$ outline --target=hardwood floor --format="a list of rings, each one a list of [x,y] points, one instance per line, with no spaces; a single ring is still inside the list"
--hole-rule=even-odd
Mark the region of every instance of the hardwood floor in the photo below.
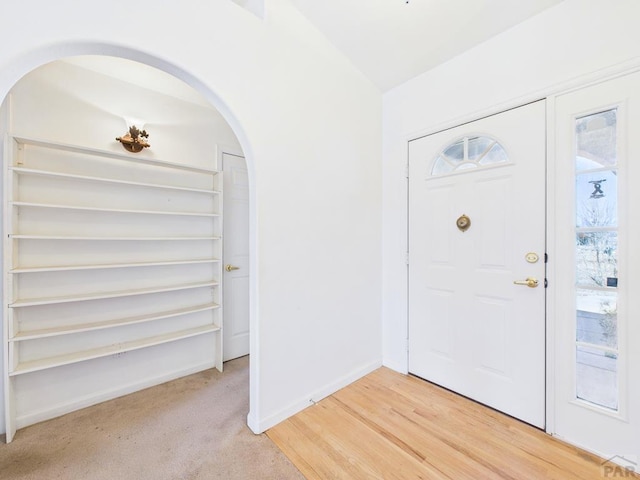
[[[541,479],[571,479],[582,480],[607,478],[600,458],[559,441],[535,428],[422,380],[381,368],[344,389],[299,413],[268,431],[268,435],[309,480],[358,479],[474,479],[509,479],[518,480]]]

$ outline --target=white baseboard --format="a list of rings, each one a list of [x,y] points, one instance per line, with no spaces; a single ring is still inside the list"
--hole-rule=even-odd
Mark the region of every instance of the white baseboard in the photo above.
[[[569,445],[573,446],[600,457],[602,460],[601,466],[609,463],[626,467],[631,463],[637,466],[639,458],[637,453],[625,452],[618,452],[614,454],[605,452],[598,451],[583,444],[553,433],[549,434],[559,440]],[[625,476],[632,478],[630,474]],[[623,476],[614,474],[613,476]]]
[[[254,434],[258,434],[263,433],[264,430],[262,431],[259,430],[260,423],[257,417],[250,411],[247,416],[247,424],[248,426]]]
[[[262,419],[254,417],[250,412],[247,418],[248,426],[256,434],[262,433],[272,427],[310,406],[326,397],[327,397],[382,366],[381,361],[374,361],[357,369],[321,388],[311,392],[295,401],[285,408]]]
[[[215,367],[215,362],[207,362],[205,363],[172,371],[156,377],[146,378],[141,381],[119,386],[115,388],[101,391],[90,395],[73,399],[72,401],[60,403],[38,411],[28,413],[16,418],[16,427],[18,429],[67,414],[96,404],[132,393],[182,377]]]

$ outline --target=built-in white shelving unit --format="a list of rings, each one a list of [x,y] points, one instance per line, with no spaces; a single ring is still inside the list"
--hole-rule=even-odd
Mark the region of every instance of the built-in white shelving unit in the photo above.
[[[7,441],[11,440],[17,428],[98,401],[151,384],[210,367],[222,368],[222,316],[220,283],[222,276],[222,183],[219,171],[183,163],[157,160],[141,154],[118,153],[40,140],[8,136],[5,141],[4,304],[4,329]],[[86,381],[93,372],[100,378],[123,378],[122,384],[103,388],[100,382]]]

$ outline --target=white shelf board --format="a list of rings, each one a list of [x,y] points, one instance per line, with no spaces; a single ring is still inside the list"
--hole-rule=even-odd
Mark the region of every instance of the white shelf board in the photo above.
[[[177,332],[155,336],[141,340],[127,342],[120,344],[102,347],[33,361],[19,363],[15,369],[9,373],[10,377],[66,365],[126,352],[163,344],[201,335],[220,331],[220,327],[215,325],[208,325]]]
[[[170,168],[214,175],[220,172],[218,170],[205,168],[196,166],[154,159],[143,155],[132,156],[131,154],[121,153],[93,148],[72,145],[40,139],[12,136],[13,140],[19,144],[36,146],[78,153],[87,154],[125,161],[133,163],[140,163],[163,167]]]
[[[208,287],[218,286],[220,282],[214,281],[189,284],[133,290],[129,290],[68,296],[26,299],[19,299],[9,305],[10,308],[18,308],[43,305],[48,305],[86,301],[133,296],[184,290]]]
[[[21,332],[17,333],[10,341],[14,342],[18,342],[50,337],[93,331],[123,326],[127,326],[170,318],[177,317],[204,311],[214,310],[219,308],[218,303],[208,303],[179,309],[125,318],[115,319],[99,322],[70,326],[66,326]]]
[[[184,212],[159,211],[149,210],[112,209],[110,208],[65,205],[35,203],[18,201],[13,201],[11,204],[18,207],[42,208],[49,209],[57,209],[79,211],[86,211],[131,214],[142,214],[178,216],[214,217],[220,216],[220,214],[214,213]]]
[[[55,266],[39,267],[15,268],[9,271],[11,274],[33,273],[46,272],[67,271],[90,270],[124,268],[147,267],[163,266],[186,265],[198,264],[217,263],[221,261],[218,259],[210,258],[198,259],[177,261],[151,262],[120,263],[106,264],[80,265]]]
[[[20,240],[51,240],[74,241],[211,241],[220,240],[221,236],[212,236],[176,237],[151,237],[147,236],[133,237],[128,236],[120,237],[98,236],[87,236],[43,235],[19,234],[10,234],[9,238]]]
[[[17,174],[45,177],[69,179],[91,182],[125,185],[140,187],[161,189],[181,191],[201,193],[216,195],[220,193],[219,191],[210,189],[205,189],[157,184],[114,179],[88,176],[41,170],[19,167],[9,167],[9,169]]]

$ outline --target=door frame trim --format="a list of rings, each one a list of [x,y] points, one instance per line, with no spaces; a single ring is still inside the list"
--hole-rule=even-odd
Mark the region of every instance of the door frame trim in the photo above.
[[[222,144],[218,144],[217,155],[217,161],[218,169],[222,174],[222,180],[224,183],[224,156],[227,155],[243,159],[248,172],[247,160],[241,149],[233,146]],[[221,252],[221,265],[227,264],[224,254],[224,247],[226,239],[226,235],[224,229],[224,220],[227,216],[224,209],[226,204],[225,199],[225,192],[222,187],[222,216],[223,220],[221,229],[222,233]],[[222,331],[223,339],[222,343],[223,347],[222,357],[224,362],[224,345],[225,315],[224,310],[225,304],[224,300],[225,290],[224,271],[223,274],[223,279],[221,287],[222,313]],[[252,269],[249,268],[248,276],[250,286],[252,282]],[[249,337],[251,337],[251,322],[249,322]],[[249,266],[251,262],[251,251],[249,248]],[[251,352],[249,352],[249,364],[251,368]],[[251,296],[249,292],[248,304],[251,304]],[[249,239],[250,242],[250,234]]]

